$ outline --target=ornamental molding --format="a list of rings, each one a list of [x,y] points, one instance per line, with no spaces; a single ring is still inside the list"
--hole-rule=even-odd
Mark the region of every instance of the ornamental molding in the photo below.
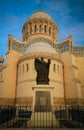
[[[36,79],[28,79],[26,80],[18,81],[17,85],[18,85],[25,82],[36,82]]]
[[[60,59],[59,55],[57,55],[46,53],[33,53],[29,54],[26,54],[20,57],[18,61],[18,65],[19,64],[29,59],[41,58],[42,57],[50,59],[49,58],[52,60],[55,60],[61,63],[62,65],[63,63],[64,62]]]
[[[72,65],[72,67],[78,70],[78,69],[76,65]]]
[[[33,41],[27,43],[27,42],[24,44],[17,44],[16,42],[12,42],[10,46],[11,49],[21,53],[24,53],[25,51],[29,46],[30,45],[38,41],[39,42],[45,42],[52,46],[56,51],[56,52],[60,53],[65,52],[70,50],[70,44],[68,42],[60,44],[58,43],[59,44],[55,44],[51,41],[47,39],[43,38],[36,38],[38,39],[34,39]]]
[[[69,42],[69,39],[67,39],[63,42],[59,43],[56,44],[52,42],[53,41],[46,39],[48,38],[45,38],[41,37],[43,38],[38,38],[33,40],[29,42],[18,42],[18,40],[17,40],[13,38],[13,39],[10,45],[10,49],[20,53],[23,53],[24,54],[26,50],[29,46],[30,45],[38,41],[41,42],[45,42],[53,47],[56,51],[56,52],[61,53],[68,51],[71,51],[73,55],[74,54],[76,56],[84,56],[84,47],[79,46],[75,47],[71,45],[73,44]]]
[[[56,26],[57,27],[56,23],[54,21],[44,18],[33,18],[35,19],[30,19],[27,21],[25,23],[22,28],[23,30],[24,26],[27,27],[25,26],[31,23],[42,23],[40,22],[45,23],[46,21],[47,24],[51,24],[51,26]],[[58,30],[58,29],[57,28],[57,30]]]
[[[50,82],[55,82],[63,85],[63,82],[56,80],[51,79]]]
[[[51,90],[51,89],[54,89],[54,87],[52,87],[50,85],[37,85],[37,86],[32,87],[32,90],[39,90],[39,89],[42,89],[43,90],[44,91],[44,90]],[[43,90],[43,89],[45,89]]]
[[[79,46],[75,46],[77,47],[73,47],[72,53],[76,56],[84,56],[84,45],[83,47]]]

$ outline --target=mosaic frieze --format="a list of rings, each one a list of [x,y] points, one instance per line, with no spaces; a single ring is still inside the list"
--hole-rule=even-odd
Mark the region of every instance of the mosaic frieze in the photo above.
[[[68,42],[59,44],[54,45],[56,44],[52,44],[54,43],[45,39],[39,38],[41,39],[37,39],[29,43],[23,44],[22,45],[17,43],[13,42],[10,47],[11,49],[21,53],[24,53],[31,44],[33,44],[38,41],[39,42],[45,42],[50,45],[54,48],[55,48],[56,52],[61,53],[65,52],[70,50],[71,47],[69,43]],[[84,55],[84,47],[73,47],[72,51],[74,55],[80,56]]]
[[[73,51],[74,55],[79,56],[83,56],[84,54],[84,47],[73,47]]]

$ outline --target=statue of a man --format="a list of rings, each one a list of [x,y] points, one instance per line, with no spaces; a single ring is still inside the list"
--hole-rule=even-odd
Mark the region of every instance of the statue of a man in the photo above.
[[[37,84],[49,84],[49,78],[48,77],[49,73],[50,59],[48,59],[48,63],[47,61],[46,63],[42,57],[41,60],[40,60],[36,58],[35,59],[35,68],[37,73],[37,77],[36,80]]]

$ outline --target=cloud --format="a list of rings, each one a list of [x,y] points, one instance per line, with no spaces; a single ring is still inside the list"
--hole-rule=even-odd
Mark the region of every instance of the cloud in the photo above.
[[[67,38],[70,34],[71,36],[72,34],[75,45],[84,45],[84,31],[83,33],[84,27],[84,0],[47,0],[13,0],[15,1],[8,0],[4,0],[0,2],[0,44],[4,54],[5,54],[7,46],[7,42],[8,36],[9,33],[13,35],[16,38],[22,40],[22,27],[23,25],[36,10],[40,9],[40,5],[41,7],[41,9],[48,13],[56,23],[58,27],[59,37],[58,41],[60,41]],[[2,53],[0,48],[0,54]]]
[[[84,32],[83,34],[84,26],[84,16],[83,18],[84,12],[84,0],[72,0],[74,1],[68,0],[45,0],[44,8],[42,9],[44,9],[52,16],[53,20],[57,23],[58,29],[58,40],[60,41],[67,38],[69,35],[73,35],[73,39],[76,45],[77,45],[81,44],[78,42],[81,42],[84,46]]]
[[[82,22],[83,23],[78,23],[71,27],[67,26],[69,27],[63,26],[61,25],[59,28],[59,39],[58,40],[60,41],[67,38],[69,35],[72,35],[73,39],[75,45],[84,45],[84,32],[83,34],[84,30],[84,23]]]

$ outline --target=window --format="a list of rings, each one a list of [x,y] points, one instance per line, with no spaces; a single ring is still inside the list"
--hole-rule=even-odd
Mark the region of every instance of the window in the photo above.
[[[56,72],[56,64],[54,64],[53,67],[53,71]]]
[[[28,66],[28,62],[26,65],[26,71],[28,72],[29,67]]]
[[[34,27],[34,32],[36,32],[37,28],[36,24]]]
[[[1,81],[3,78],[3,74],[1,72]]]
[[[32,27],[30,27],[30,34],[32,34]]]
[[[57,70],[59,75],[59,65],[57,65]]]
[[[44,31],[46,34],[46,24],[44,27]]]
[[[60,66],[60,75],[62,72],[62,66]]]
[[[39,28],[39,32],[42,32],[42,25],[40,25]]]
[[[51,27],[49,27],[49,34],[51,34]]]
[[[24,64],[23,66],[23,74],[24,72]]]
[[[21,75],[21,66],[19,66],[19,71]]]
[[[28,25],[26,25],[26,30],[28,30]]]
[[[10,43],[9,45],[9,51],[10,49]]]

